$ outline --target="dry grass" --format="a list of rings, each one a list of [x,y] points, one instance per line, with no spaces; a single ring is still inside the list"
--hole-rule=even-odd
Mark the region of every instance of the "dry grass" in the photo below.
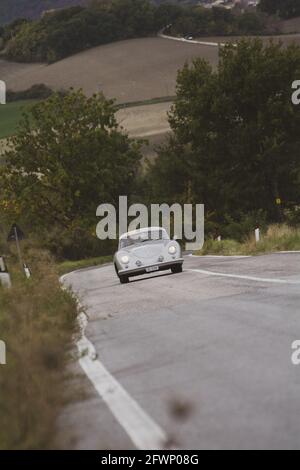
[[[7,346],[7,365],[1,367],[0,383],[1,393],[0,416],[0,449],[33,449],[50,447],[55,431],[56,417],[68,398],[64,390],[65,368],[72,343],[72,336],[75,332],[76,303],[70,294],[60,288],[58,277],[51,260],[46,253],[35,251],[27,254],[33,273],[33,280],[25,280],[19,271],[18,265],[10,262],[10,267],[14,272],[12,289],[6,290],[0,288],[0,323],[1,339],[5,341]]]
[[[211,254],[228,255],[255,255],[281,251],[296,251],[300,250],[300,229],[293,228],[286,225],[271,225],[268,229],[262,236],[260,242],[256,243],[254,234],[251,234],[242,244],[234,240],[224,240],[220,242],[211,239],[206,241],[202,250],[201,250],[196,254],[203,255]]]
[[[171,103],[161,103],[159,104],[147,105],[123,109],[119,110],[116,115],[119,124],[126,129],[130,136],[135,137],[149,137],[160,134],[167,134],[170,130],[170,126],[168,120],[168,113],[171,107]]]

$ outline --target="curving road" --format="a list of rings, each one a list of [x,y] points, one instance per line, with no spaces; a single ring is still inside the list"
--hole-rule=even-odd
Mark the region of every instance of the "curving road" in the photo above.
[[[61,432],[65,439],[64,447],[77,448],[118,449],[174,447],[186,449],[221,449],[300,448],[300,366],[292,365],[291,358],[292,353],[291,344],[300,337],[300,253],[284,253],[249,258],[229,257],[185,257],[184,273],[175,275],[163,274],[134,279],[127,285],[120,285],[114,273],[112,265],[71,273],[63,279],[77,294],[87,309],[89,320],[85,333],[89,344],[94,346],[98,355],[97,359],[90,354],[83,356],[76,380],[84,386],[85,396],[67,408],[60,420]]]

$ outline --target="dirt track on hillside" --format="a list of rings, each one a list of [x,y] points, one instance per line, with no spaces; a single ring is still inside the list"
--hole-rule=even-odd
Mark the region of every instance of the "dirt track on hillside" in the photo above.
[[[127,130],[130,136],[139,137],[149,137],[160,134],[164,134],[169,131],[169,124],[167,118],[167,114],[171,107],[171,103],[162,103],[158,104],[141,106],[123,109],[117,112],[117,117],[119,124]]]

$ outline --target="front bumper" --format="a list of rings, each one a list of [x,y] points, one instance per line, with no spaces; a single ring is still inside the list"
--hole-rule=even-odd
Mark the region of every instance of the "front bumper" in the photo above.
[[[179,258],[171,261],[163,262],[139,267],[132,269],[123,269],[118,271],[118,275],[119,277],[124,276],[136,276],[144,274],[154,274],[159,271],[167,270],[176,265],[182,265],[184,260],[182,259],[184,258]],[[152,271],[148,272],[147,273],[147,268],[153,268],[155,267],[159,268]]]

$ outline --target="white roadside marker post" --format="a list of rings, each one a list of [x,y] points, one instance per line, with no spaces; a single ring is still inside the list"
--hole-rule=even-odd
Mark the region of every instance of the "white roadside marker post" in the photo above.
[[[26,263],[24,263],[24,272],[27,279],[30,279],[31,277],[31,271],[29,267],[28,267]]]
[[[0,256],[0,284],[1,284],[5,287],[10,288],[12,284],[11,285],[11,280],[9,272],[8,272],[4,257]]]
[[[255,230],[255,240],[257,244],[260,240],[260,230],[261,229],[257,228]]]
[[[0,80],[0,105],[6,105],[6,83],[4,81]]]

